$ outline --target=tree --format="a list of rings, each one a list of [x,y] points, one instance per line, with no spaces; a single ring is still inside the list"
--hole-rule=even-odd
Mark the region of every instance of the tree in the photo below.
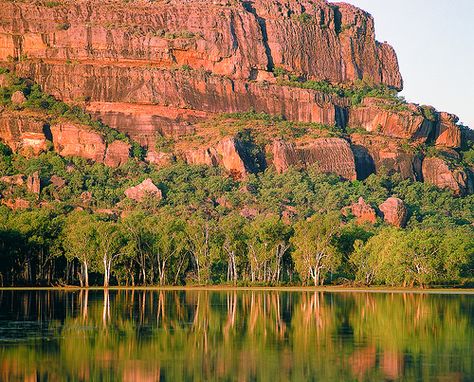
[[[207,284],[210,282],[212,261],[212,251],[215,239],[217,228],[215,223],[213,220],[205,219],[194,215],[186,224],[186,234],[190,253],[195,263],[197,280],[198,284]]]
[[[291,228],[283,223],[278,216],[273,215],[269,216],[261,215],[244,228],[248,238],[247,242],[250,267],[250,274],[252,282],[258,281],[263,282],[279,282],[283,257],[290,247],[289,240],[291,232]]]
[[[186,267],[187,253],[187,241],[184,222],[180,219],[166,213],[148,218],[146,223],[149,228],[153,238],[150,242],[151,246],[150,250],[152,261],[152,268],[156,266],[158,279],[160,285],[164,285],[169,282],[171,276],[172,283],[175,285],[179,282],[179,277]]]
[[[77,259],[81,265],[81,269],[79,273],[79,279],[81,287],[89,287],[89,271],[94,262],[95,253],[94,248],[95,244],[94,229],[95,217],[85,212],[80,211],[71,213],[66,219],[65,226],[63,232],[63,238],[62,242],[66,257],[69,260]]]
[[[139,279],[141,279],[142,285],[146,285],[148,280],[147,275],[147,268],[150,261],[151,251],[154,239],[149,227],[147,226],[144,213],[139,212],[134,212],[121,221],[121,228],[126,242],[123,251],[122,262],[123,260],[126,275],[131,281],[131,285],[135,285],[134,264],[137,264],[139,269]]]
[[[244,231],[245,219],[236,213],[232,213],[220,220],[220,244],[223,252],[227,260],[227,282],[237,283],[239,269],[238,265],[239,261],[244,255],[246,252],[246,240],[247,238]]]
[[[322,285],[328,272],[334,272],[340,264],[342,255],[334,243],[340,229],[340,219],[338,214],[331,213],[323,216],[315,215],[310,220],[298,222],[295,226],[295,234],[292,239],[295,250],[293,253],[293,258],[298,271],[303,280],[312,279],[315,286]]]
[[[97,259],[101,259],[101,267],[104,273],[104,287],[106,288],[109,286],[112,269],[112,265],[119,255],[123,245],[124,239],[117,223],[108,221],[98,221],[93,225],[94,237],[94,247]]]

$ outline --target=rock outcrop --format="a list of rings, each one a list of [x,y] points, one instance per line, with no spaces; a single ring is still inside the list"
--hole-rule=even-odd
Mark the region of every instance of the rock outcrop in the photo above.
[[[422,168],[423,174],[423,178],[426,183],[432,184],[442,189],[450,189],[455,195],[463,195],[474,192],[474,177],[471,171],[461,168],[457,168],[451,169],[447,161],[441,158],[434,157],[424,158]]]
[[[23,92],[21,91],[17,91],[13,93],[11,97],[11,102],[15,105],[19,105],[23,104],[27,100]]]
[[[411,104],[402,107],[400,110],[392,109],[391,104],[394,101],[375,98],[366,98],[361,105],[350,110],[349,125],[354,128],[361,127],[369,132],[384,135],[389,137],[416,140],[422,142],[426,142],[430,136],[435,126],[435,122],[429,120],[424,117],[421,108],[415,105]]]
[[[320,172],[327,173],[333,173],[338,175],[345,179],[354,180],[357,178],[354,155],[349,144],[346,140],[338,138],[319,138],[299,145],[279,140],[275,140],[273,144],[273,164],[278,172],[282,172],[286,170],[290,167],[305,168],[312,166],[316,167]]]
[[[42,115],[36,114],[29,114],[16,111],[4,111],[0,113],[0,140],[11,148],[15,152],[22,154],[26,156],[35,155],[47,150],[47,139],[45,133],[49,127]]]
[[[404,142],[398,139],[385,137],[377,135],[355,133],[351,135],[352,148],[354,152],[356,162],[358,178],[363,180],[373,173],[381,173],[385,172],[392,175],[398,173],[405,179],[422,180],[422,159],[415,149],[405,145]]]
[[[39,195],[41,191],[41,182],[38,171],[36,171],[31,175],[27,177],[27,179],[26,183],[28,191],[39,196]]]
[[[462,141],[462,135],[461,130],[457,123],[460,119],[456,116],[448,113],[443,112],[439,114],[439,119],[437,122],[435,135],[436,139],[436,145],[451,148],[457,148],[461,147]]]
[[[107,146],[106,154],[105,155],[104,164],[110,167],[118,167],[124,164],[128,161],[130,157],[130,153],[131,145],[127,143],[122,141],[116,140]]]
[[[185,152],[184,155],[186,162],[190,164],[199,164],[211,166],[221,166],[233,177],[237,179],[243,178],[249,173],[257,172],[256,163],[260,158],[253,158],[251,154],[248,151],[248,147],[243,143],[234,137],[227,137],[220,140],[215,146],[207,148],[192,149]]]
[[[17,174],[19,175],[5,176],[0,177],[0,181],[6,184],[12,185],[21,186],[25,183],[25,175],[21,174]]]
[[[147,153],[145,160],[149,163],[160,167],[168,165],[173,162],[173,154],[165,152],[159,152],[152,150],[148,150]]]
[[[358,224],[368,223],[373,224],[376,222],[377,216],[375,209],[365,202],[365,201],[361,196],[357,203],[352,204],[349,208],[355,218],[356,217]]]
[[[102,136],[98,133],[89,129],[85,128],[81,125],[70,123],[60,123],[51,126],[51,132],[55,150],[62,156],[76,156],[81,157],[99,162],[102,162],[105,156],[106,146],[105,142]]]
[[[382,212],[385,223],[386,222],[397,227],[404,227],[407,221],[408,216],[408,212],[407,208],[405,204],[400,198],[390,197],[383,203],[379,206],[379,210]]]
[[[414,104],[403,104],[397,105],[391,100],[376,98],[365,98],[360,106],[355,107],[350,110],[348,125],[354,128],[362,128],[369,132],[389,137],[404,139],[419,143],[434,143],[438,146],[442,146],[450,148],[461,148],[462,140],[461,128],[457,123],[459,119],[454,115],[442,112],[438,113],[434,108],[426,106],[421,106]]]
[[[125,190],[125,194],[128,198],[139,202],[143,200],[145,197],[150,196],[159,200],[162,199],[162,193],[160,189],[153,183],[151,179],[148,178],[138,185],[137,186],[131,187]]]

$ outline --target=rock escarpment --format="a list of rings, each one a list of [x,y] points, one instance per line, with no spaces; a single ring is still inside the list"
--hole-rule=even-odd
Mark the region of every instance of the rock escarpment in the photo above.
[[[6,66],[18,76],[32,79],[46,92],[63,101],[81,106],[93,116],[147,148],[146,161],[163,167],[178,157],[191,164],[221,166],[236,179],[272,166],[281,173],[291,167],[304,168],[313,167],[349,180],[364,179],[374,173],[401,174],[402,178],[428,182],[462,195],[473,191],[472,170],[460,168],[452,169],[444,162],[425,157],[424,145],[459,151],[474,135],[459,125],[456,116],[425,107],[370,93],[354,104],[347,91],[363,84],[379,89],[401,90],[404,86],[393,47],[375,40],[374,20],[371,15],[351,5],[320,0],[297,0],[284,2],[273,0],[155,0],[108,1],[88,0],[71,1],[60,0],[53,2],[3,2],[0,17],[0,66]],[[17,152],[27,155],[36,155],[52,147],[63,156],[78,156],[114,167],[123,165],[129,159],[131,148],[130,141],[107,142],[104,134],[72,121],[52,121],[37,113],[23,110],[29,94],[11,93],[11,109],[0,111],[0,139]],[[274,131],[261,148],[226,132],[217,136],[212,120],[223,113],[240,113],[250,111],[281,117],[290,124],[310,123],[302,137],[289,139]],[[194,140],[195,144],[182,144],[177,151],[162,152],[154,146],[163,137],[179,143]],[[0,73],[0,87],[12,86],[9,78]],[[330,128],[334,134],[322,135],[314,131]]]
[[[334,83],[351,84],[360,79],[369,78],[375,82],[401,89],[402,82],[395,53],[392,48],[375,40],[374,21],[369,14],[346,4],[333,5],[321,0],[281,3],[272,0],[230,1],[181,0],[148,2],[135,1],[132,6],[119,2],[101,2],[93,0],[82,0],[73,6],[64,0],[48,6],[37,3],[5,3],[0,28],[0,61],[7,61],[9,57],[21,60],[14,68],[23,76],[31,77],[49,93],[66,101],[89,100],[88,109],[113,127],[126,132],[143,144],[149,144],[155,132],[173,134],[183,132],[183,122],[193,122],[205,113],[232,112],[251,109],[284,116],[289,120],[317,122],[332,125],[345,123],[342,107],[348,106],[343,101],[310,89],[291,89],[275,84],[274,70],[280,67],[310,80],[327,80]]]

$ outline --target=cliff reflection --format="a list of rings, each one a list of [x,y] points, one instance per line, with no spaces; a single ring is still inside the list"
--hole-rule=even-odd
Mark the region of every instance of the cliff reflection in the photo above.
[[[152,291],[125,290],[119,291],[44,292],[0,291],[0,380],[46,380],[51,381],[74,380],[175,381],[198,380],[280,381],[293,380],[405,380],[434,379],[467,380],[474,378],[473,346],[474,342],[474,297],[465,295],[453,296],[413,294],[391,294],[253,291],[246,292],[184,291]]]

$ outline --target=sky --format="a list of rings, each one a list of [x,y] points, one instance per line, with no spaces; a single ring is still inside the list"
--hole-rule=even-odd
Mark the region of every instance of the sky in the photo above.
[[[474,130],[474,0],[340,0],[360,7],[374,16],[377,41],[386,41],[394,47],[397,53],[401,72],[404,80],[404,89],[402,93],[409,102],[431,105],[441,111],[445,111],[458,115],[461,122]]]

